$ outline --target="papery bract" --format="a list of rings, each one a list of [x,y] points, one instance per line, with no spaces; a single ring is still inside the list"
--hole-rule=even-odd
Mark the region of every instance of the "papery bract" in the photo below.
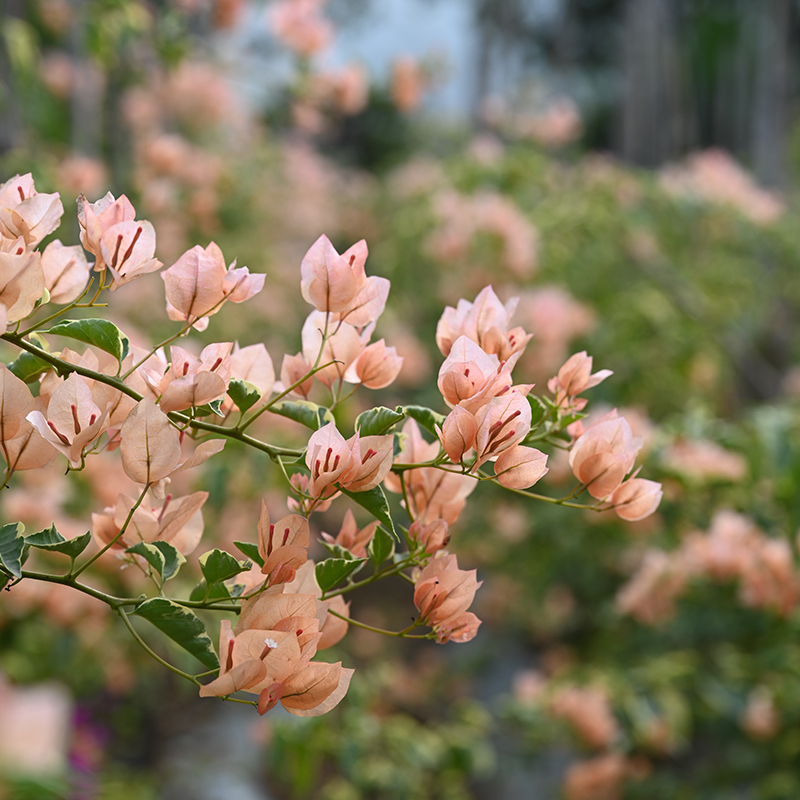
[[[14,438],[20,431],[26,420],[27,415],[34,409],[34,399],[26,384],[12,373],[4,364],[0,363],[0,441],[4,444]]]
[[[615,409],[593,425],[586,429],[573,445],[570,453],[569,462],[575,476],[587,486],[587,490],[594,498],[603,499],[610,495],[622,482],[624,478],[632,468],[637,453],[641,446],[641,439],[633,436],[629,425],[624,417],[619,417]]]
[[[109,192],[102,198],[94,203],[89,203],[84,195],[79,196],[77,203],[78,220],[81,228],[81,242],[85,249],[96,257],[94,268],[98,272],[106,267],[101,248],[101,239],[107,230],[118,223],[134,220],[136,215],[135,209],[124,194],[117,199]]]
[[[179,497],[168,496],[160,508],[153,508],[147,502],[143,503],[131,513],[136,501],[121,493],[114,508],[106,508],[101,514],[92,513],[93,533],[99,544],[105,545],[115,541],[114,548],[125,549],[140,541],[147,542],[162,541],[171,543],[181,554],[188,555],[199,545],[204,526],[201,509],[208,497],[208,492],[197,492],[187,496]],[[123,535],[116,539],[129,516],[130,520]]]
[[[28,316],[34,309],[45,288],[45,280],[41,262],[41,256],[38,252],[25,250],[19,247],[13,252],[0,252],[0,333],[5,333],[9,323],[16,322]]]
[[[260,572],[267,576],[267,586],[293,581],[297,569],[307,560],[310,541],[310,531],[307,519],[295,514],[289,515],[272,524],[266,503],[262,502],[261,514],[258,525],[258,543],[259,553],[265,562]]]
[[[362,240],[340,256],[326,236],[322,235],[312,246],[303,258],[301,265],[301,291],[303,298],[321,312],[343,312],[349,308],[356,296],[366,283],[364,267],[367,255],[367,244]]]
[[[120,449],[123,467],[126,473],[133,481],[143,484],[151,484],[166,478],[178,465],[181,453],[179,433],[172,425],[164,412],[149,399],[145,398],[137,404],[136,408],[130,413],[121,430],[121,444]]]
[[[45,284],[50,296],[50,302],[58,304],[67,304],[77,299],[85,288],[89,279],[90,269],[83,250],[80,245],[70,246],[65,246],[57,239],[50,243],[43,252],[41,263]]]
[[[205,404],[223,396],[227,390],[230,379],[230,355],[233,342],[209,344],[201,353],[199,358],[180,347],[173,345],[170,349],[172,363],[160,382],[161,398],[158,405],[165,412],[181,410]]]
[[[456,555],[449,554],[434,557],[426,567],[421,570],[415,581],[414,602],[420,613],[420,620],[435,630],[444,629],[453,624],[465,613],[473,601],[475,593],[482,583],[476,580],[476,570],[468,571],[458,569]]]
[[[138,277],[160,269],[164,264],[154,257],[156,243],[155,231],[151,223],[143,220],[119,222],[104,231],[100,240],[100,250],[104,261],[113,278],[109,291],[114,291],[123,285]]]
[[[167,300],[174,311],[170,316],[182,320],[196,320],[218,310],[225,298],[222,285],[227,269],[222,251],[212,240],[206,248],[197,245],[187,251],[171,266],[161,273],[165,286]]]
[[[477,470],[480,465],[521,441],[530,431],[532,414],[530,405],[522,392],[515,389],[499,397],[495,398],[479,410],[476,415],[477,429],[475,439],[475,449],[477,457],[472,469]]]
[[[312,312],[306,320],[301,331],[303,357],[306,364],[318,363],[322,365],[335,362],[315,373],[314,377],[329,388],[336,380],[343,379],[348,368],[365,347],[355,328],[346,322],[327,323],[327,336],[323,342],[323,333],[326,329],[326,314],[319,312]]]
[[[394,347],[386,347],[383,338],[377,342],[369,345],[361,352],[345,371],[344,380],[350,383],[360,383],[369,389],[381,389],[391,384],[399,373],[404,359],[398,356]]]
[[[313,375],[299,383],[303,377],[309,373],[312,367],[305,359],[301,352],[293,356],[286,354],[283,359],[280,373],[282,386],[284,390],[291,386],[297,385],[290,392],[306,399],[313,385]]]
[[[655,512],[661,500],[663,493],[660,483],[640,478],[631,478],[620,485],[613,493],[609,499],[614,508],[615,513],[621,518],[628,521],[636,521],[644,518]]]
[[[473,448],[478,427],[475,416],[457,404],[446,418],[442,426],[440,438],[443,447],[453,463],[459,463],[464,455]]]
[[[348,467],[338,478],[338,482],[342,488],[355,492],[363,492],[373,488],[382,482],[391,469],[393,456],[393,435],[362,437],[357,433],[346,442],[350,449]]]
[[[102,434],[106,421],[107,412],[100,409],[93,401],[91,391],[85,380],[73,372],[51,395],[47,408],[46,415],[37,410],[31,411],[27,418],[40,434],[60,452],[67,456],[71,467],[76,468],[80,467],[84,448]]]
[[[409,527],[408,532],[408,536],[411,541],[420,543],[428,554],[432,555],[447,546],[450,540],[450,536],[448,523],[442,519],[436,519],[427,524],[424,524],[418,520],[413,522]]]
[[[357,558],[367,557],[367,547],[373,536],[378,525],[377,521],[370,523],[363,528],[359,529],[352,511],[348,509],[345,514],[340,531],[335,538],[329,534],[322,532],[322,537],[325,541],[342,547],[350,551]]]
[[[22,176],[18,175],[0,186],[0,236],[14,240],[21,236],[29,248],[35,247],[45,237],[57,228],[64,210],[58,193],[46,194],[36,192],[31,173]]]
[[[547,473],[547,455],[537,449],[517,444],[503,452],[497,459],[495,463],[495,473],[499,482],[508,488],[519,489],[524,489],[532,486]]]
[[[594,387],[614,373],[609,370],[602,370],[591,375],[593,359],[584,350],[571,356],[559,370],[558,374],[548,382],[548,388],[556,397],[557,404],[563,402],[566,397],[573,397],[590,388]]]
[[[337,490],[333,485],[350,466],[351,449],[337,429],[332,421],[313,433],[309,440],[305,460],[306,465],[310,471],[309,492],[313,498],[323,498],[332,494]]]
[[[519,328],[509,329],[509,323],[520,298],[514,298],[504,305],[498,299],[491,286],[486,286],[478,295],[473,303],[460,299],[456,308],[447,306],[437,325],[436,342],[444,356],[448,356],[456,340],[463,335],[479,345],[484,352],[497,355],[499,359],[505,361],[514,353],[522,351],[531,337]]]

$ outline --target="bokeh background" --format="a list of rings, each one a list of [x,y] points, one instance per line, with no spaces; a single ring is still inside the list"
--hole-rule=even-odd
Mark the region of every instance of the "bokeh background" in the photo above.
[[[571,353],[584,349],[615,376],[592,391],[592,410],[622,409],[646,447],[645,474],[665,484],[659,514],[637,523],[520,501],[499,491],[476,493],[452,532],[459,563],[484,581],[473,608],[485,624],[468,645],[400,642],[353,629],[336,650],[357,672],[346,701],[325,717],[304,720],[206,700],[152,663],[93,600],[25,581],[0,597],[0,796],[7,798],[113,798],[117,800],[519,800],[796,800],[800,795],[800,405],[800,218],[796,190],[800,159],[798,100],[800,2],[779,0],[4,0],[0,17],[0,180],[32,171],[39,191],[61,191],[67,214],[58,235],[66,245],[79,242],[73,197],[126,193],[157,230],[159,258],[168,266],[191,245],[217,241],[228,259],[268,274],[266,290],[245,306],[224,310],[196,341],[264,342],[275,362],[297,350],[306,307],[299,294],[299,262],[313,240],[325,232],[340,251],[362,237],[369,243],[368,272],[390,278],[393,290],[378,332],[406,358],[399,380],[379,393],[354,396],[340,412],[344,425],[370,404],[421,403],[441,410],[434,328],[443,309],[491,284],[502,299],[521,298],[514,321],[535,335],[514,374],[541,389]],[[18,475],[0,499],[1,518],[78,534],[89,528],[90,515],[117,500],[116,468],[99,458],[78,476],[52,470]],[[209,491],[203,550],[253,538],[261,497],[285,508],[286,490],[260,456],[231,449],[185,483]],[[170,334],[161,281],[144,278],[115,295],[111,315],[132,338],[156,341]],[[404,586],[381,585],[353,603],[353,616],[389,628],[415,612]],[[542,491],[558,497],[572,488],[566,462],[553,455]],[[131,591],[136,579],[111,567],[96,580]],[[316,531],[338,531],[341,509],[312,518]],[[196,563],[184,570],[188,590],[199,573]]]

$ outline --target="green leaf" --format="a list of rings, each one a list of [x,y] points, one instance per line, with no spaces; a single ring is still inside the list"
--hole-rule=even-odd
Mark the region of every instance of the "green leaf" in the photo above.
[[[261,556],[258,550],[258,546],[256,544],[244,542],[234,541],[234,545],[248,558],[262,567],[264,566],[264,560]]]
[[[364,508],[391,532],[398,542],[399,538],[394,526],[390,513],[388,502],[381,486],[379,485],[370,490],[362,492],[352,492],[342,488],[342,493],[349,497]]]
[[[203,623],[191,610],[183,607],[169,599],[157,597],[146,600],[138,606],[133,613],[146,619],[170,638],[193,655],[208,669],[215,669],[219,667],[219,662]]]
[[[134,545],[126,549],[126,553],[136,554],[144,558],[150,566],[158,575],[160,580],[163,582],[163,574],[165,566],[165,558],[161,551],[151,543],[139,542]]]
[[[21,565],[23,549],[25,543],[22,534],[24,530],[24,525],[20,522],[15,523],[9,523],[0,528],[0,561],[7,571],[17,578],[21,578]]]
[[[25,544],[47,551],[62,553],[74,559],[83,552],[90,543],[92,538],[91,532],[88,531],[84,534],[68,540],[57,530],[54,524],[48,528],[25,537]]]
[[[331,543],[320,539],[320,543],[335,558],[347,560],[352,560],[358,557],[344,547],[335,543]]]
[[[313,430],[317,430],[328,423],[333,422],[334,418],[330,410],[311,402],[302,400],[294,401],[284,401],[277,402],[269,408],[270,412],[286,417],[300,423]]]
[[[26,383],[31,383],[35,381],[43,374],[47,371],[52,368],[49,363],[28,352],[22,351],[16,359],[7,365],[8,369],[17,377]]]
[[[407,416],[412,418],[435,437],[437,437],[436,426],[441,427],[445,419],[445,416],[428,408],[411,404],[410,406],[398,406],[397,411],[402,412]]]
[[[111,354],[120,362],[128,355],[130,343],[128,337],[111,322],[104,319],[85,319],[81,320],[63,320],[43,333],[62,336],[80,341],[97,347]]]
[[[232,596],[227,586],[223,583],[215,583],[209,588],[205,580],[201,580],[192,590],[189,599],[192,601],[202,601],[206,600],[211,601],[215,600],[230,599]]]
[[[245,412],[255,405],[262,396],[261,390],[252,383],[239,379],[233,378],[230,382],[228,390],[228,394],[237,407],[241,412]]]
[[[220,398],[210,402],[201,406],[195,407],[194,412],[195,417],[207,416],[213,413],[221,418],[225,416],[221,410],[221,406],[224,398]]]
[[[324,593],[332,589],[348,576],[358,569],[367,559],[357,559],[351,560],[332,558],[316,564],[315,571],[315,576],[320,589]]]
[[[153,541],[150,544],[158,549],[164,558],[164,566],[162,574],[164,583],[175,576],[183,564],[186,563],[186,558],[175,546],[168,542],[160,541]]]
[[[376,435],[384,434],[396,423],[405,418],[405,414],[399,410],[395,411],[386,407],[377,407],[361,413],[356,419],[355,426],[361,436]]]
[[[216,548],[203,554],[199,559],[201,570],[208,585],[227,580],[249,568],[245,564],[241,563],[232,555]]]
[[[392,557],[395,551],[395,541],[391,534],[382,527],[378,526],[373,537],[368,546],[367,551],[370,558],[377,567]]]

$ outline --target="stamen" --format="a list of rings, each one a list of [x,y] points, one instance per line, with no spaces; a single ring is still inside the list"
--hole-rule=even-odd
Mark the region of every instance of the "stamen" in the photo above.
[[[330,446],[327,451],[326,458],[324,465],[324,471],[328,472],[329,466],[330,458],[333,452],[332,448]]]
[[[214,372],[223,362],[223,358],[219,357],[214,363],[212,367],[210,369],[211,372]]]
[[[126,251],[120,263],[123,263],[128,260],[131,256],[135,246],[137,242],[140,237],[143,230],[141,226],[138,227],[130,245]]]
[[[77,408],[75,404],[70,405],[74,426],[74,431],[76,435],[81,433],[81,427],[78,419]]]
[[[22,201],[26,199],[25,197],[23,188],[20,186],[18,186],[18,192]]]
[[[286,545],[286,543],[290,534],[290,528],[286,527],[284,531],[284,537],[283,535],[282,545]]]
[[[123,239],[123,235],[119,234],[117,238],[116,247],[114,253],[112,257],[111,264],[112,267],[116,267],[120,249]]]
[[[183,376],[187,375],[190,367],[189,361],[185,361],[183,367]]]
[[[53,422],[48,420],[47,424],[53,432],[65,446],[69,446],[70,444],[69,440],[62,434],[58,431]]]
[[[172,500],[173,496],[174,495],[170,494],[166,496],[164,503],[157,519],[159,526],[163,518],[167,508]]]
[[[369,459],[376,455],[378,453],[371,448],[370,447],[362,459],[362,465],[366,463]]]

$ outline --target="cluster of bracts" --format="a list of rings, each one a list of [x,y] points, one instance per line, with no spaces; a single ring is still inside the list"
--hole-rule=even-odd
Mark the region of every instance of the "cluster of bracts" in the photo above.
[[[284,397],[307,399],[316,385],[327,387],[334,405],[341,400],[344,382],[380,390],[395,381],[403,359],[382,340],[369,343],[389,293],[389,280],[365,275],[367,245],[362,240],[340,255],[324,235],[313,244],[301,263],[301,296],[314,307],[302,328],[300,353],[284,356],[278,380],[265,345],[210,344],[197,356],[182,347],[144,349],[132,346],[49,352],[45,326],[77,307],[93,308],[102,288],[114,291],[134,279],[164,267],[155,257],[155,232],[125,197],[77,201],[82,247],[52,242],[40,252],[39,243],[57,228],[64,210],[57,194],[37,193],[29,174],[0,185],[0,331],[7,342],[29,352],[45,367],[24,380],[0,364],[0,433],[7,483],[15,471],[44,467],[63,453],[72,469],[80,469],[93,452],[118,448],[125,474],[142,488],[139,500],[121,493],[115,506],[92,515],[97,546],[131,560],[125,550],[139,543],[167,542],[186,556],[200,541],[205,491],[178,498],[166,493],[172,476],[202,463],[225,446],[226,428],[208,425],[223,438],[208,438],[184,454],[200,406],[215,403],[226,421],[237,400],[231,395],[231,381],[246,382],[258,395],[229,430],[237,434]],[[347,691],[352,670],[311,660],[317,650],[337,642],[347,630],[348,608],[338,592],[323,601],[308,554],[310,513],[327,509],[342,490],[355,495],[382,487],[400,494],[411,524],[404,532],[410,555],[406,557],[419,618],[439,643],[473,639],[481,622],[468,609],[480,584],[447,550],[450,531],[478,482],[489,479],[523,495],[547,472],[547,456],[530,444],[544,440],[569,449],[569,464],[580,484],[569,499],[586,490],[596,501],[591,508],[613,508],[622,519],[638,520],[653,512],[661,499],[660,485],[631,475],[640,444],[625,419],[613,412],[584,428],[581,393],[608,377],[608,370],[592,374],[592,359],[583,352],[571,357],[548,384],[553,398],[533,398],[530,384],[515,384],[511,372],[532,335],[509,325],[517,301],[502,304],[489,286],[476,299],[445,310],[435,336],[444,357],[437,384],[450,411],[435,428],[439,440],[428,441],[411,417],[398,433],[344,437],[331,417],[312,434],[305,450],[305,469],[294,465],[289,487],[291,513],[272,526],[265,505],[258,528],[258,549],[262,562],[236,581],[245,584],[238,625],[222,622],[219,676],[201,689],[201,695],[223,696],[242,689],[258,694],[261,714],[279,701],[292,713],[311,716],[331,709]],[[205,326],[226,302],[246,302],[263,288],[264,277],[226,263],[218,245],[191,248],[163,272],[167,315],[182,326],[173,339]],[[350,511],[337,537],[323,536],[326,545],[364,557],[378,522],[359,530]],[[24,329],[23,324],[46,303],[67,306]],[[64,321],[50,333],[82,338]],[[36,398],[27,384],[38,381]],[[543,417],[551,427],[541,435]]]

